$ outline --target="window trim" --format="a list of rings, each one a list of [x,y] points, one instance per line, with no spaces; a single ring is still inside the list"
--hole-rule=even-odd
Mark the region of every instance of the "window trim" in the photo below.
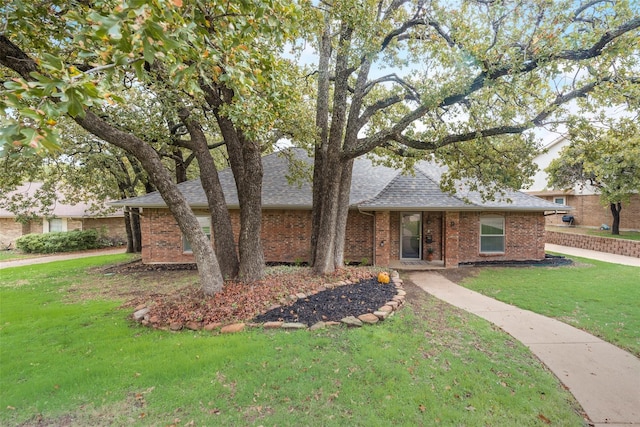
[[[500,215],[487,215],[485,216],[481,216],[479,222],[479,253],[487,255],[495,255],[504,254],[506,251],[506,221],[504,216]],[[502,234],[482,234],[483,222],[484,219],[489,219],[494,220],[498,219],[501,220],[502,226]],[[502,237],[502,250],[491,251],[483,250],[483,244],[482,246],[483,237]]]
[[[195,215],[202,229],[208,228],[208,234],[205,230],[205,234],[210,241],[211,239],[211,231],[212,223],[210,215]],[[182,245],[183,253],[188,254],[192,254],[193,252],[191,245],[184,234],[182,234]],[[202,220],[206,220],[207,224],[203,224]]]
[[[566,205],[566,197],[564,196],[554,196],[553,201],[556,204],[562,205]],[[562,203],[558,203],[557,200],[560,199],[562,200]]]
[[[67,230],[67,223],[66,218],[63,218],[56,217],[52,218],[47,218],[46,221],[46,231],[43,226],[43,233],[60,232],[66,232]],[[53,221],[59,221],[60,226],[60,230],[53,231],[51,226]]]

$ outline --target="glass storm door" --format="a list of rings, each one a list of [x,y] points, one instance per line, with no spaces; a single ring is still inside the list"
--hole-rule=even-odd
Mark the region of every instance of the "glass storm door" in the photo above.
[[[422,257],[422,246],[421,242],[422,226],[422,217],[421,213],[401,213],[401,259],[405,259],[420,260]]]

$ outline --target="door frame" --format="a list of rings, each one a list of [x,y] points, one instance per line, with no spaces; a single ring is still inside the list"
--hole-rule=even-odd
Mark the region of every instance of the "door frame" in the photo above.
[[[399,256],[400,260],[412,261],[422,260],[423,252],[423,218],[422,211],[400,211],[399,242]],[[418,239],[419,246],[418,249],[418,258],[408,258],[403,256],[403,239],[404,223],[403,219],[405,214],[408,215],[412,215],[419,214]]]

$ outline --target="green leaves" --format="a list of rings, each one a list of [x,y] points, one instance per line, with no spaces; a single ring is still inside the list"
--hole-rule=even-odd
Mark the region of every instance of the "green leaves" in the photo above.
[[[570,130],[570,143],[561,152],[559,158],[555,159],[546,170],[549,175],[549,186],[557,188],[570,188],[576,185],[591,185],[600,193],[602,205],[607,205],[629,200],[630,195],[640,191],[640,130],[635,119],[624,118],[607,120],[604,124],[606,128],[602,129],[584,120],[573,121]]]

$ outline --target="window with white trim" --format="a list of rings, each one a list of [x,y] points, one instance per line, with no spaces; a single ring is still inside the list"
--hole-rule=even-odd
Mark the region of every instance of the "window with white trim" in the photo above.
[[[505,222],[504,217],[494,216],[480,217],[480,253],[504,253],[505,249]]]
[[[556,204],[565,205],[566,203],[565,197],[555,197],[554,199],[554,203]]]
[[[196,216],[197,219],[204,233],[210,241],[211,238],[211,216]],[[183,248],[184,252],[192,252],[192,248],[190,243],[183,234]]]
[[[65,222],[63,219],[59,218],[52,218],[48,220],[49,226],[49,232],[61,232],[66,231]]]

